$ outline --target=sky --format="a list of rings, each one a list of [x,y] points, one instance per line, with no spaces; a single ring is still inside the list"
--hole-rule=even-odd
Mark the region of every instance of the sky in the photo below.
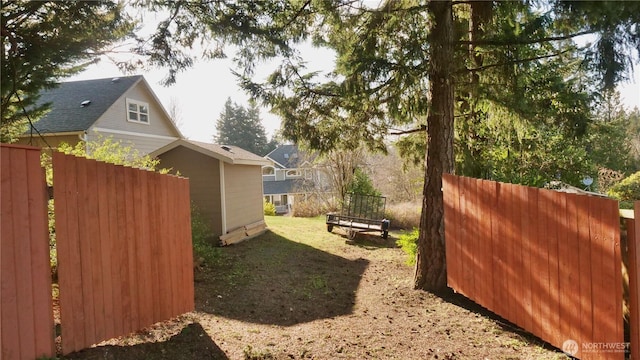
[[[169,86],[164,86],[159,83],[167,74],[167,69],[154,69],[133,74],[124,74],[108,59],[104,58],[83,72],[64,81],[69,81],[117,77],[129,75],[143,75],[167,111],[175,104],[179,116],[178,125],[183,135],[188,139],[212,143],[215,130],[215,124],[224,107],[227,98],[243,106],[248,106],[248,96],[240,89],[232,72],[233,65],[231,59],[209,60],[196,63],[192,68],[178,74],[176,84]],[[308,70],[330,71],[334,58],[331,51],[307,46],[302,54],[307,62]],[[623,103],[627,109],[640,108],[640,64],[636,64],[634,78],[619,87]],[[269,139],[280,126],[280,119],[263,108],[260,114]],[[256,67],[256,80],[261,80],[268,74],[275,64],[271,63]]]
[[[169,71],[165,69],[156,69],[128,74],[122,73],[108,58],[102,58],[98,63],[90,65],[85,71],[65,80],[70,81],[117,77],[133,75],[143,75],[167,111],[175,104],[179,115],[178,124],[180,130],[185,137],[192,140],[207,142],[212,142],[215,131],[215,124],[224,108],[224,104],[228,98],[242,106],[249,107],[249,97],[237,84],[236,78],[231,71],[234,67],[230,59],[209,60],[196,63],[193,67],[177,75],[177,80],[175,84],[170,86],[162,86],[161,82]],[[335,57],[331,51],[324,49],[317,49],[310,46],[305,51],[308,70],[330,71]],[[280,121],[278,117],[270,113],[265,107],[259,113],[269,139],[280,126]],[[254,79],[262,80],[269,74],[276,64],[272,62],[257,67]]]

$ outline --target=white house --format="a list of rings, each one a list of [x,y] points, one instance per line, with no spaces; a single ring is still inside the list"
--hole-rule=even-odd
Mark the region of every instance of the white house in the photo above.
[[[314,164],[315,157],[299,150],[298,146],[289,144],[279,146],[264,157],[271,163],[262,167],[263,192],[265,201],[272,203],[276,206],[276,213],[286,213],[290,211],[297,200],[303,199],[310,194],[314,192],[327,190],[327,185],[326,177],[322,171]]]
[[[143,76],[132,76],[65,82],[61,83],[55,88],[42,91],[38,104],[51,103],[51,110],[44,117],[30,125],[29,129],[20,137],[18,143],[55,148],[63,141],[73,146],[81,140],[92,141],[100,136],[109,137],[131,145],[143,155],[183,137],[180,132]]]

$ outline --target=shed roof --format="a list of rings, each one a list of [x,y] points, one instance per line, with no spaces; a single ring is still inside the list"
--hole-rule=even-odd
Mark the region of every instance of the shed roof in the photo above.
[[[255,154],[238,147],[216,144],[207,143],[184,139],[178,139],[168,144],[161,148],[154,151],[149,154],[152,157],[157,157],[177,147],[181,146],[230,164],[247,165],[254,165],[261,166],[270,165],[269,161]]]

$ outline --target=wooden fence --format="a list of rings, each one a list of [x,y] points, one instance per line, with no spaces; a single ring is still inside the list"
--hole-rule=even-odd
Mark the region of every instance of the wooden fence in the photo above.
[[[630,331],[631,359],[640,359],[640,201],[636,201],[634,208],[634,216],[626,219],[628,246],[628,260],[629,286],[630,292],[629,296],[630,320]]]
[[[41,356],[49,357],[55,354],[54,342],[51,288],[51,273],[49,261],[49,243],[47,225],[47,194],[43,170],[40,166],[40,149],[30,147],[8,146],[3,144],[0,148],[1,179],[0,190],[0,255],[1,269],[0,314],[1,318],[0,333],[1,359],[34,359]]]
[[[135,331],[159,321],[194,310],[194,294],[190,218],[189,183],[187,179],[135,169],[54,153],[54,201],[58,246],[62,349],[64,354],[81,349],[107,339]]]
[[[55,153],[53,157],[55,225],[56,231],[62,349],[63,354],[82,349],[106,339],[127,334],[152,324],[194,310],[194,297],[190,217],[189,183],[187,179],[93,161]],[[47,228],[47,193],[43,170],[40,166],[40,149],[4,145],[0,147],[2,165],[1,180],[1,236],[0,241],[1,275],[0,311],[1,315],[0,344],[2,359],[30,359],[55,356],[49,240]]]
[[[445,210],[445,225],[448,283],[451,288],[553,345],[572,353],[582,359],[599,358],[624,359],[624,351],[598,348],[602,346],[623,346],[621,253],[618,203],[613,200],[461,177],[445,175],[443,179]]]

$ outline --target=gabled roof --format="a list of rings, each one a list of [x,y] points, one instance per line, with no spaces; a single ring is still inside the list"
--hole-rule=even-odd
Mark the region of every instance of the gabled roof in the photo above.
[[[256,165],[261,166],[270,165],[269,161],[255,154],[238,147],[200,142],[186,139],[180,139],[172,142],[159,149],[158,149],[148,154],[152,157],[156,157],[180,146],[187,148],[205,155],[222,161],[229,164],[250,165]]]
[[[280,145],[264,157],[274,162],[278,167],[288,169],[298,168],[303,162],[312,161],[312,159],[305,153],[300,151],[297,145],[285,144],[287,145]]]
[[[41,133],[61,133],[86,131],[120,98],[130,89],[139,83],[143,83],[163,110],[168,119],[169,116],[159,100],[142,75],[64,82],[62,82],[55,88],[46,90],[40,93],[40,97],[37,104],[42,105],[51,102],[51,111],[34,123],[34,127]],[[176,132],[182,136],[180,132],[174,125],[169,124],[175,128]]]

